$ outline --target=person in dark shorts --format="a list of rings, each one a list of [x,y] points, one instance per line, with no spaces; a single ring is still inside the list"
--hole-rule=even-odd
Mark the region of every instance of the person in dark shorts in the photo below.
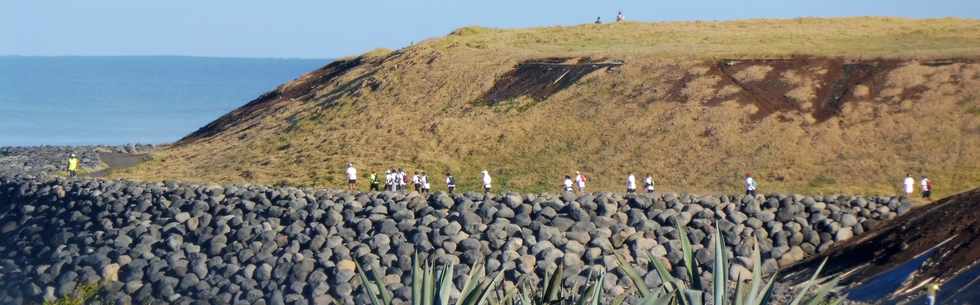
[[[378,177],[376,173],[372,173],[369,177],[370,189],[370,191],[380,191],[380,183]]]
[[[79,166],[80,161],[74,153],[71,153],[67,161],[67,173],[69,177],[76,177]]]
[[[753,178],[750,173],[746,173],[745,178],[745,183],[746,195],[755,196],[757,191],[758,185],[756,181]]]
[[[418,171],[415,171],[412,177],[412,181],[414,189],[417,192],[421,192],[422,186],[421,176],[420,176]]]
[[[446,180],[448,191],[449,193],[453,193],[456,187],[455,179],[451,173],[447,171],[446,176]]]
[[[930,179],[923,175],[921,178],[920,184],[922,191],[922,198],[927,199],[927,200],[931,199],[932,187],[932,183]]]
[[[350,161],[347,165],[347,167],[346,174],[348,182],[348,190],[350,191],[354,191],[356,190],[357,178],[357,171],[356,169]]]

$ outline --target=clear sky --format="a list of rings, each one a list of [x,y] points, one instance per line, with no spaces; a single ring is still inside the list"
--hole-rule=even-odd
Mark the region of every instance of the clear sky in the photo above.
[[[802,16],[854,16],[955,17],[980,18],[980,0],[682,0],[676,1],[654,0],[619,1],[603,0],[483,0],[479,1],[393,0],[332,1],[320,0],[0,0],[0,55],[180,55],[234,57],[283,57],[328,58],[358,54],[377,47],[397,49],[415,41],[446,34],[461,26],[474,25],[503,28],[588,23],[600,15],[606,20],[612,19],[618,9],[622,9],[628,19],[647,21],[683,20],[715,20],[757,18],[790,18]]]

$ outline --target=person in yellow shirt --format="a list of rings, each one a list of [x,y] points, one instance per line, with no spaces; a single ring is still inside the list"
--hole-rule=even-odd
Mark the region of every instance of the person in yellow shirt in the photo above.
[[[938,291],[940,287],[938,283],[932,283],[927,285],[926,290],[927,288],[927,295],[928,305],[933,305],[937,304],[936,299],[937,301],[937,297]]]
[[[77,176],[77,173],[79,165],[79,160],[73,152],[69,157],[67,161],[67,169],[68,175],[69,177],[73,177]]]

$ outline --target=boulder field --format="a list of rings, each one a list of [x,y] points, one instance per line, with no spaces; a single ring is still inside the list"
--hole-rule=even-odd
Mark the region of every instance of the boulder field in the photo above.
[[[561,263],[566,266],[567,285],[583,285],[589,268],[609,269],[604,286],[608,291],[622,293],[631,284],[616,266],[613,252],[623,253],[639,269],[648,285],[660,282],[656,272],[645,264],[650,254],[680,266],[681,254],[677,226],[684,227],[707,279],[713,258],[706,246],[717,227],[731,251],[733,277],[748,273],[753,245],[757,239],[763,254],[764,271],[771,272],[828,249],[911,209],[910,202],[900,197],[812,196],[771,194],[758,196],[657,193],[524,194],[436,193],[424,197],[416,193],[353,193],[330,190],[225,185],[196,185],[171,182],[151,183],[89,179],[38,178],[29,176],[0,176],[0,304],[32,304],[68,295],[86,283],[100,283],[106,304],[172,303],[177,304],[286,304],[367,303],[354,269],[354,260],[383,271],[387,286],[398,300],[409,299],[412,259],[415,253],[438,264],[456,263],[454,282],[459,287],[470,267],[480,262],[491,272],[504,272],[505,288],[523,280],[534,282]],[[674,267],[671,272],[681,277],[683,267]]]

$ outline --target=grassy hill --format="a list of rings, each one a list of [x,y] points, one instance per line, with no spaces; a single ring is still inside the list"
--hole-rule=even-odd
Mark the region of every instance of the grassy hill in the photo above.
[[[765,190],[812,192],[895,192],[904,173],[929,174],[942,194],[980,185],[980,21],[957,19],[918,20],[868,17],[864,18],[765,20],[718,22],[631,23],[505,30],[470,27],[396,51],[378,50],[336,62],[283,85],[193,133],[140,166],[116,172],[113,176],[146,180],[174,179],[225,182],[287,183],[297,185],[340,186],[345,163],[352,160],[364,173],[392,167],[426,170],[440,182],[445,171],[453,171],[464,187],[474,187],[478,171],[489,168],[503,189],[533,191],[554,190],[562,177],[579,169],[592,177],[592,190],[621,190],[626,173],[653,174],[662,190],[691,191],[738,191],[742,173],[753,172]]]

